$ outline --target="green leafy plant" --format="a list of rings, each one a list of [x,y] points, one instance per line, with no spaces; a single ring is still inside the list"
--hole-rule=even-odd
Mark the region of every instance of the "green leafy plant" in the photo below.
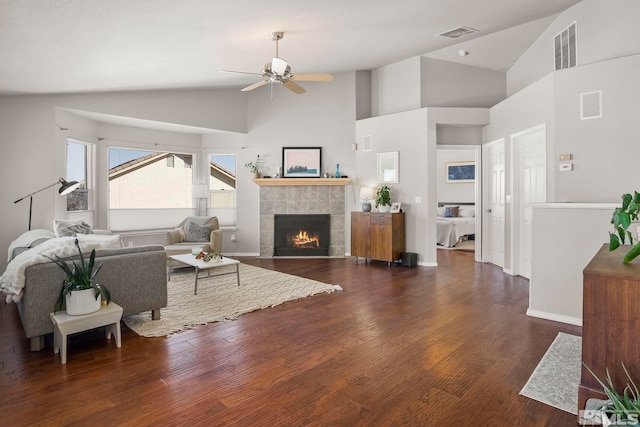
[[[634,243],[633,235],[628,229],[633,222],[638,220],[640,208],[640,194],[636,190],[633,196],[627,193],[622,196],[622,203],[621,207],[615,209],[611,220],[615,233],[610,233],[609,251],[613,251],[625,243],[627,238],[632,246],[623,259],[623,263],[628,263],[640,255],[640,242]]]
[[[93,279],[102,267],[102,263],[95,268],[95,248],[91,253],[87,263],[80,247],[78,239],[76,239],[75,244],[79,253],[79,260],[71,260],[67,261],[54,254],[54,258],[48,257],[62,269],[68,277],[64,282],[57,300],[54,307],[54,311],[59,311],[65,309],[66,296],[75,290],[81,290],[94,289],[96,299],[102,295],[108,304],[111,299],[110,291],[102,285],[94,283]]]
[[[382,185],[377,191],[375,205],[376,208],[381,205],[384,206],[391,206],[391,201],[390,190],[388,186],[386,185]]]
[[[614,415],[618,421],[630,421],[624,425],[637,425],[640,419],[640,393],[623,362],[621,362],[624,371],[628,379],[628,381],[621,395],[614,387],[608,368],[606,368],[606,385],[587,365],[583,363],[585,367],[598,382],[602,387],[609,400],[606,401],[601,409],[609,416]]]
[[[244,167],[248,169],[253,173],[259,173],[260,164],[262,160],[260,159],[260,155],[258,154],[255,161],[253,162],[249,162],[245,163]]]

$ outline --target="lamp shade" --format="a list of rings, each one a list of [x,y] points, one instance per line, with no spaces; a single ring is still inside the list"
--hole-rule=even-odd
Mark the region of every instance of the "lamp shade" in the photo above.
[[[360,199],[361,201],[365,201],[372,200],[373,198],[373,188],[369,187],[361,187],[360,192]]]
[[[81,183],[77,181],[67,181],[60,177],[59,182],[61,185],[60,189],[58,191],[60,196],[66,195],[72,192],[81,186]]]

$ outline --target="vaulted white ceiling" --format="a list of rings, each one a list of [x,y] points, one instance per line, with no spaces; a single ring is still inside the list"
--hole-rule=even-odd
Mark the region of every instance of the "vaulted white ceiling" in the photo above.
[[[223,69],[257,72],[275,55],[275,43],[269,38],[272,31],[284,31],[285,35],[279,46],[279,56],[287,60],[295,73],[338,73],[347,71],[372,69],[420,55],[505,71],[537,37],[557,14],[580,0],[358,0],[139,0],[0,0],[0,94],[29,94],[209,87],[241,87],[259,80],[258,76],[221,73]],[[456,40],[441,37],[437,34],[464,25],[479,32]],[[461,48],[471,53],[464,57],[456,55]]]

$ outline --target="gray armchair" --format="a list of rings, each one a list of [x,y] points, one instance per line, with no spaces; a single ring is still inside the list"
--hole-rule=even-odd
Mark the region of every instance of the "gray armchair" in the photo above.
[[[186,218],[173,230],[166,232],[166,243],[164,248],[168,256],[186,253],[191,253],[192,249],[199,248],[206,252],[222,253],[223,233],[220,229],[217,217],[195,216]]]

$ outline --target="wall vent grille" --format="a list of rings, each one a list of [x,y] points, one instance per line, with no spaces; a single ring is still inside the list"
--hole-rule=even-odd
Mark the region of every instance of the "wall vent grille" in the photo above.
[[[559,70],[577,66],[577,34],[576,21],[570,25],[570,26],[563,30],[554,37],[554,54],[555,70]]]
[[[439,36],[445,37],[453,39],[456,39],[463,36],[477,32],[478,30],[471,28],[463,26],[461,26],[445,32],[439,34]]]

